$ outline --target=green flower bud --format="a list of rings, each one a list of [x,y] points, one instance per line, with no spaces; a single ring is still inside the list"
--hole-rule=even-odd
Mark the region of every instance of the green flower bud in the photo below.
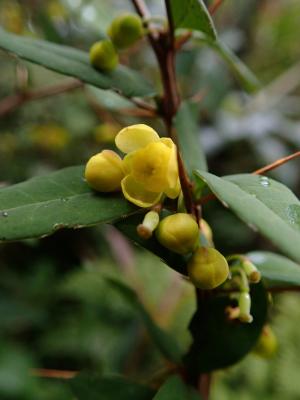
[[[250,315],[251,303],[251,298],[248,292],[241,292],[239,296],[238,304],[240,312],[239,315],[239,319],[241,322],[250,323],[253,321],[253,318],[251,314]]]
[[[118,49],[124,49],[129,47],[132,45],[144,35],[144,30],[142,20],[140,17],[134,14],[122,14],[113,20],[107,32],[113,43]]]
[[[101,192],[109,192],[119,190],[121,181],[124,177],[124,173],[122,167],[122,160],[115,151],[107,150],[103,150],[103,151],[90,158],[86,166],[85,171],[85,177],[89,185],[94,189]]]
[[[110,40],[103,40],[97,42],[93,44],[90,50],[90,61],[93,66],[98,69],[105,71],[110,71],[115,69],[119,62],[119,58],[117,53],[113,44]]]
[[[198,225],[191,215],[184,213],[177,213],[172,215],[165,217],[160,223],[156,231],[156,235],[158,240],[163,246],[176,253],[181,254],[186,254],[194,251],[198,244],[199,233],[199,229]]]
[[[261,275],[259,271],[258,271],[256,267],[250,260],[246,259],[242,262],[242,266],[244,270],[245,271],[250,283],[258,283],[261,279]]]
[[[159,223],[159,214],[155,211],[149,211],[145,216],[142,224],[137,225],[137,232],[139,236],[145,239],[149,239],[152,235],[153,232],[157,227]]]
[[[200,247],[193,254],[187,265],[188,273],[191,280],[195,285],[201,289],[213,289],[217,287],[223,283],[228,278],[229,274],[229,267],[227,262],[224,256],[214,248]]]
[[[274,333],[269,325],[265,325],[259,338],[253,350],[253,352],[263,358],[269,358],[273,357],[276,353],[278,349],[278,342],[276,337]]]

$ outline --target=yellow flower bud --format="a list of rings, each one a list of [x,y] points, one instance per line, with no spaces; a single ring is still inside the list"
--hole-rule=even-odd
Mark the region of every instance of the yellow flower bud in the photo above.
[[[160,223],[156,232],[157,239],[163,246],[176,253],[181,254],[186,254],[194,251],[198,244],[199,233],[199,229],[198,225],[191,215],[184,213],[178,213],[165,217]]]
[[[109,150],[103,150],[103,151],[90,158],[86,166],[85,173],[85,177],[89,185],[94,189],[101,192],[109,192],[119,190],[121,182],[124,176],[122,165],[122,161],[118,154],[113,151]]]
[[[144,35],[144,31],[143,24],[141,19],[138,15],[132,14],[123,14],[114,19],[111,24],[108,30],[108,35],[111,39],[115,46],[120,49],[124,49],[132,45]]]
[[[224,256],[220,252],[213,248],[203,247],[199,247],[193,254],[187,265],[188,270],[188,274],[191,280],[195,285],[201,289],[213,289],[222,284],[228,278],[229,274],[229,269],[228,264]]]
[[[97,42],[93,44],[90,50],[90,62],[94,67],[104,71],[110,71],[116,68],[119,61],[118,55],[113,44],[110,40],[103,40]]]
[[[269,325],[265,325],[259,338],[253,350],[254,353],[262,357],[263,358],[269,358],[273,357],[276,353],[278,349],[278,342],[276,337],[274,333]]]

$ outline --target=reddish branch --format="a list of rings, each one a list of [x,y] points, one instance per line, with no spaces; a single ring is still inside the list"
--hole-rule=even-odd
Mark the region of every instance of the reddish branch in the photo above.
[[[75,371],[58,370],[48,369],[33,369],[29,372],[33,375],[38,377],[47,378],[66,379],[71,379],[75,377],[79,372]]]
[[[300,156],[300,151],[298,151],[290,155],[277,160],[276,161],[261,168],[251,173],[254,175],[261,175],[265,173],[275,169],[281,166],[289,161],[294,159]],[[205,204],[211,200],[216,199],[216,196],[212,193],[211,193],[206,196],[202,197],[199,201],[198,204],[204,205]]]
[[[223,0],[215,0],[212,5],[208,8],[211,15],[213,15],[218,9],[222,4],[223,2]]]
[[[82,82],[76,79],[68,79],[56,85],[48,86],[42,88],[29,91],[20,92],[13,95],[7,97],[0,102],[0,117],[4,116],[15,110],[26,102],[60,94],[63,93],[74,90],[83,86]]]
[[[193,200],[192,189],[192,185],[187,175],[183,161],[179,152],[178,142],[175,130],[174,131],[173,120],[177,112],[180,105],[180,96],[178,91],[175,66],[176,48],[174,24],[171,9],[170,0],[165,0],[169,26],[168,32],[153,32],[149,26],[148,39],[156,56],[159,65],[163,88],[163,94],[161,100],[160,115],[165,124],[168,135],[176,143],[178,151],[177,155],[180,181],[187,210],[198,217],[198,210]],[[143,0],[132,0],[133,5],[140,16],[144,19],[149,18],[150,14]]]
[[[270,171],[276,168],[277,168],[291,160],[296,158],[300,156],[300,151],[298,151],[290,155],[277,160],[274,162],[253,172],[253,174],[258,175],[260,175]]]

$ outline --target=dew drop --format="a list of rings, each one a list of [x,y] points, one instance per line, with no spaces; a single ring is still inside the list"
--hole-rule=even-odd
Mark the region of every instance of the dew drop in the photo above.
[[[8,217],[8,213],[5,211],[4,211],[0,214],[4,217]]]
[[[294,204],[290,205],[286,208],[286,215],[289,222],[294,225],[300,229],[300,205]]]
[[[260,184],[265,187],[266,187],[270,186],[270,182],[268,178],[264,176],[261,176],[259,180],[260,180]]]

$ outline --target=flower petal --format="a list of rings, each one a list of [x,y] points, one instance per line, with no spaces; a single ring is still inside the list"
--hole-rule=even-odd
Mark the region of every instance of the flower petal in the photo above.
[[[171,187],[165,190],[164,192],[169,198],[174,199],[178,197],[180,193],[181,189],[181,187],[179,179],[177,179],[177,181],[176,186],[171,188]]]
[[[159,202],[162,196],[162,192],[158,193],[148,191],[143,185],[135,180],[132,175],[128,175],[121,181],[121,185],[124,196],[127,200],[140,207],[150,207],[154,205]]]
[[[131,162],[131,172],[136,181],[141,183],[149,190],[153,192],[161,192],[169,187],[168,174],[169,163],[172,151],[171,149],[159,140],[158,142],[150,143],[142,149],[136,151],[133,155]]]
[[[171,192],[174,191],[174,193],[178,193],[177,196],[173,197],[169,196],[167,197],[175,198],[177,197],[179,193],[178,186],[178,169],[177,154],[177,150],[176,146],[173,141],[169,138],[161,138],[160,141],[162,142],[171,149],[171,153],[168,165],[167,176],[169,188],[170,188]],[[179,187],[180,189],[180,184]]]
[[[118,149],[125,153],[128,153],[139,149],[143,147],[152,142],[156,142],[160,139],[159,136],[154,129],[144,124],[137,124],[126,127],[119,132],[115,138],[115,142]]]
[[[122,167],[125,175],[131,174],[130,173],[132,172],[132,161],[136,153],[137,152],[132,152],[128,154],[123,158]]]

